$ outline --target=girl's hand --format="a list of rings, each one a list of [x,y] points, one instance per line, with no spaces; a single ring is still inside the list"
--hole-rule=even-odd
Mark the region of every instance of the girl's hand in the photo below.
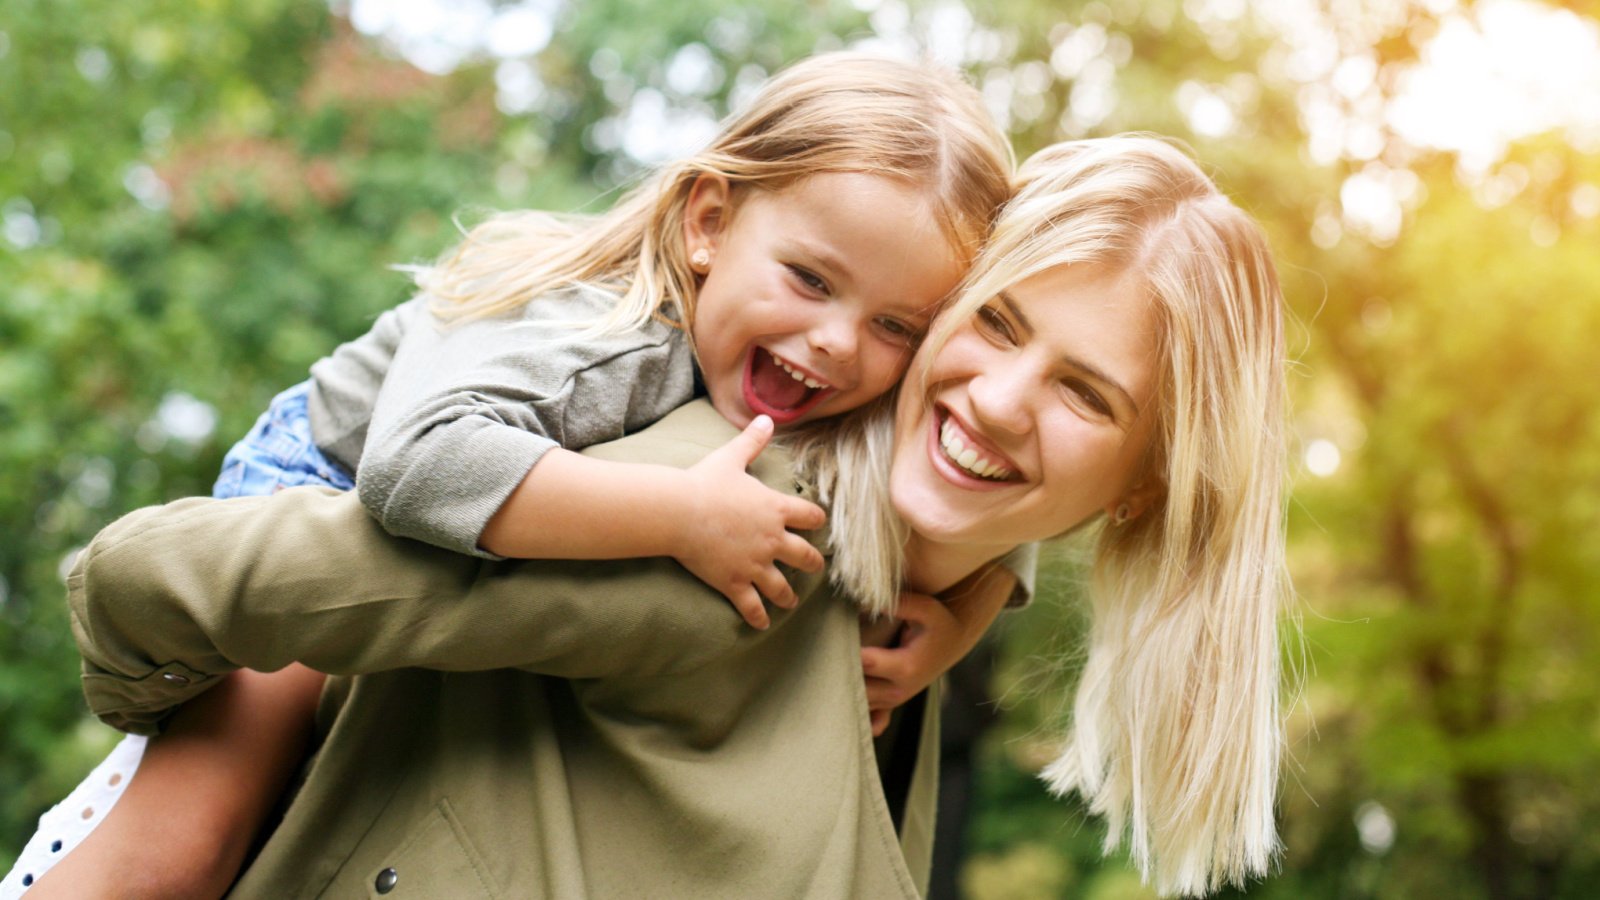
[[[815,572],[824,567],[822,553],[790,529],[817,529],[827,520],[822,509],[811,502],[770,489],[745,471],[771,440],[774,428],[770,417],[758,416],[742,433],[686,471],[695,502],[694,513],[684,527],[676,559],[708,585],[725,595],[750,625],[761,630],[771,624],[761,596],[781,607],[792,608],[799,600],[776,564],[781,562],[802,571]]]
[[[873,734],[880,735],[887,726],[891,711],[918,694],[957,662],[971,649],[976,639],[969,640],[966,626],[945,603],[930,595],[907,591],[901,593],[897,614],[903,625],[889,646],[863,648],[861,654]]]
[[[972,650],[1010,597],[1016,585],[1015,575],[1001,568],[987,565],[944,593],[944,599],[912,591],[902,591],[896,613],[898,628],[885,636],[883,623],[864,623],[862,659],[873,736],[881,735],[889,722],[892,710],[918,694]]]

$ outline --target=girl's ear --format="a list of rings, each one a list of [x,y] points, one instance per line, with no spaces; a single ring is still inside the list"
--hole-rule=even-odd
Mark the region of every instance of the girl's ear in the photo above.
[[[703,258],[708,259],[714,255],[722,239],[731,216],[731,189],[726,177],[714,174],[704,174],[697,177],[691,187],[684,212],[683,228],[686,245],[686,254],[692,258],[704,252]]]

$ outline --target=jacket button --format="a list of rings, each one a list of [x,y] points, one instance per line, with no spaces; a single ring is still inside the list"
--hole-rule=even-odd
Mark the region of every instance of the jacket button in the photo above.
[[[398,874],[395,868],[391,867],[383,869],[376,877],[374,885],[376,891],[380,894],[386,894],[392,891],[396,885],[398,880]]]
[[[163,679],[170,683],[177,685],[186,685],[190,683],[190,679],[182,674],[173,672],[163,673]]]

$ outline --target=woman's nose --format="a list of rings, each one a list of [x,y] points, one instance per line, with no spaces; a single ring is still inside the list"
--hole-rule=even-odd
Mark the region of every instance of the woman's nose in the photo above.
[[[980,426],[1015,435],[1026,434],[1030,427],[1030,405],[1033,380],[1023,366],[997,361],[969,380],[968,391],[974,413]]]

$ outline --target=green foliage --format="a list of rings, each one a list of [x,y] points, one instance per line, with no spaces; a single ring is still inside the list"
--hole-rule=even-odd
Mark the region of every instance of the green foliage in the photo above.
[[[409,293],[394,265],[430,260],[454,241],[454,218],[497,208],[597,209],[645,166],[626,139],[630,103],[649,96],[688,116],[717,117],[758,79],[803,54],[865,38],[900,46],[956,46],[1024,154],[1059,138],[1144,129],[1182,137],[1272,238],[1292,313],[1298,452],[1315,439],[1338,446],[1343,463],[1327,477],[1298,473],[1289,530],[1313,668],[1289,719],[1294,761],[1283,792],[1281,873],[1243,892],[1255,897],[1584,897],[1600,875],[1600,793],[1585,775],[1600,765],[1592,733],[1600,702],[1592,674],[1600,620],[1600,435],[1588,344],[1600,329],[1600,158],[1553,135],[1523,142],[1487,172],[1466,171],[1453,156],[1391,144],[1378,159],[1310,163],[1303,84],[1286,76],[1281,47],[1252,17],[1196,22],[1178,0],[960,3],[597,0],[563,7],[550,46],[523,62],[538,86],[519,113],[497,109],[494,62],[472,61],[446,77],[423,74],[313,0],[8,0],[0,36],[0,546],[0,867],[112,738],[83,716],[59,578],[64,559],[118,513],[208,489],[221,455],[276,391],[304,377],[307,365]],[[1124,860],[1100,858],[1103,825],[1075,803],[1048,798],[1031,774],[1048,758],[1085,619],[1077,597],[1080,549],[1053,555],[1036,605],[1007,624],[995,689],[1007,716],[983,746],[966,887],[972,897],[1144,897]],[[1371,53],[1382,68],[1409,64],[1433,26],[1421,5],[1395,5],[1384,15],[1345,16],[1322,23],[1340,53]],[[1345,180],[1372,164],[1416,173],[1399,237],[1368,239],[1340,217]],[[1181,98],[1198,88],[1228,97],[1234,123],[1218,138],[1192,132]],[[1376,91],[1392,90],[1398,70],[1380,68]]]

